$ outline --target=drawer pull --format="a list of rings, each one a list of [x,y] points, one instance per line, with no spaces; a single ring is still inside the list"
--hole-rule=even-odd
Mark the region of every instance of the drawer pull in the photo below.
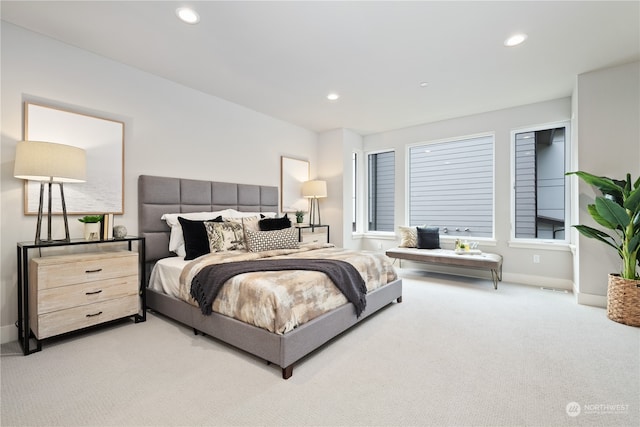
[[[85,273],[96,273],[102,271],[102,268],[98,268],[100,269],[90,270],[85,270]]]
[[[84,293],[87,295],[91,295],[98,294],[102,292],[102,290],[98,290],[96,291],[88,292]]]
[[[102,311],[99,312],[94,314],[87,314],[86,317],[88,318],[98,316],[102,314]]]

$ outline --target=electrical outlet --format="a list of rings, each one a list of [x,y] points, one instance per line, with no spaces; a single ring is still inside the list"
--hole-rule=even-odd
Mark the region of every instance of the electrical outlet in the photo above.
[[[540,255],[536,254],[534,255],[533,256],[533,263],[540,263]]]
[[[382,249],[382,243],[380,242],[377,243],[378,249]]]

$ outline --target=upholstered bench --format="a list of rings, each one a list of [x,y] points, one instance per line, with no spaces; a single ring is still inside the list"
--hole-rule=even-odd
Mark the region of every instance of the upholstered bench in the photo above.
[[[491,253],[458,254],[454,250],[442,249],[423,249],[400,247],[386,250],[386,255],[392,258],[411,261],[470,268],[483,269],[487,269],[491,271],[494,287],[497,290],[498,282],[502,280],[502,255]]]

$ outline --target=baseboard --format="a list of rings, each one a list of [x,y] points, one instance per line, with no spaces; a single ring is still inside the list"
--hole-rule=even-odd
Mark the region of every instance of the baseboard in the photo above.
[[[573,281],[566,279],[561,279],[552,277],[520,274],[516,273],[503,273],[503,281],[508,282],[541,287],[563,290],[572,291],[573,289]]]
[[[0,344],[3,344],[19,340],[18,339],[18,328],[14,325],[8,325],[0,327]]]
[[[545,276],[528,275],[515,273],[507,273],[503,272],[502,282],[507,282],[569,291],[573,291],[573,281],[566,279],[561,279]],[[402,260],[402,268],[408,268],[427,271],[437,273],[451,274],[466,277],[491,279],[491,273],[487,270],[467,268],[459,268],[448,266],[435,265]]]
[[[579,292],[574,291],[574,295],[576,296],[576,300],[578,304],[591,306],[603,308],[607,308],[607,297],[605,296],[590,294]]]

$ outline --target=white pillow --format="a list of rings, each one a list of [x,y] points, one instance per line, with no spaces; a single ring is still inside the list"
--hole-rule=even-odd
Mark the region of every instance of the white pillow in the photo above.
[[[417,227],[398,226],[400,234],[401,240],[399,247],[417,248]]]
[[[178,218],[180,217],[192,220],[208,220],[213,219],[219,216],[228,216],[228,215],[232,209],[222,210],[223,211],[205,212],[181,213],[171,213],[162,215],[161,219],[164,220],[171,229],[169,244],[169,251],[175,252],[178,256],[183,257],[186,255],[185,245],[182,228]]]

